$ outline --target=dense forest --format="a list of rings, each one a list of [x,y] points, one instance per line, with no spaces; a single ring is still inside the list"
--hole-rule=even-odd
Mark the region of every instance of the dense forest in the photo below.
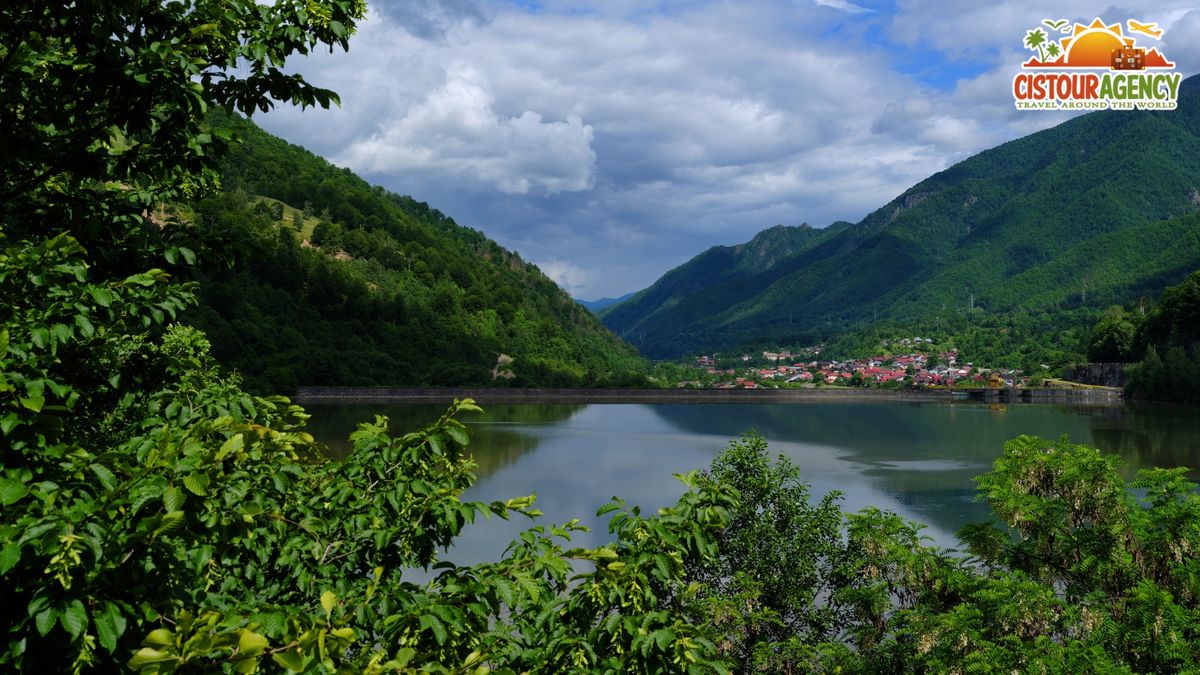
[[[1200,266],[1200,77],[1183,82],[1177,110],[1130,115],[1115,111],[1094,112],[981,153],[924,180],[856,224],[837,223],[822,229],[776,227],[760,233],[749,243],[734,247],[716,247],[672,270],[648,288],[601,313],[605,324],[653,359],[721,350],[748,344],[810,344],[886,325],[930,332],[948,326],[962,334],[1003,327],[1002,315],[1037,317],[1011,320],[1021,326],[1048,326],[1051,333],[1093,323],[1105,307],[1153,298]],[[1001,351],[1018,357],[1019,343]],[[1019,361],[995,364],[1020,368]]]
[[[251,391],[288,392],[302,385],[367,385],[636,386],[645,382],[646,363],[534,266],[474,230],[462,227],[429,205],[376,187],[308,152],[268,135],[246,119],[215,113],[210,118],[215,127],[231,131],[236,140],[220,166],[222,190],[191,205],[191,217],[206,230],[238,243],[223,251],[231,267],[209,268],[199,277],[201,305],[184,318],[209,334],[218,360],[241,373]]]
[[[1090,356],[1099,361],[1137,362],[1127,371],[1126,393],[1133,398],[1183,402],[1200,402],[1200,270],[1181,283],[1166,290],[1159,301],[1143,318],[1140,313],[1126,312],[1120,307],[1113,308],[1094,326]]]

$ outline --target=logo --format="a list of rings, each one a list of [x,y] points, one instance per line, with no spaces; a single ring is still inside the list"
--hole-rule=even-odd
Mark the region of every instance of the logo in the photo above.
[[[1023,47],[1033,53],[1013,80],[1012,91],[1016,108],[1022,110],[1072,110],[1085,109],[1146,110],[1150,109],[1169,110],[1176,108],[1181,74],[1173,71],[1174,65],[1159,50],[1154,41],[1160,41],[1164,31],[1154,23],[1146,23],[1131,19],[1126,22],[1109,24],[1098,17],[1089,24],[1072,23],[1066,19],[1044,19],[1042,24],[1024,33]]]

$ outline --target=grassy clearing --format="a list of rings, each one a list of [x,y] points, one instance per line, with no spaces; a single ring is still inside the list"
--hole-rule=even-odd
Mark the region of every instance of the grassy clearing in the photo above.
[[[280,204],[283,208],[283,217],[280,223],[285,226],[297,231],[301,241],[310,240],[315,225],[319,222],[318,218],[311,216],[305,216],[301,210],[279,200],[264,196],[256,196],[252,200],[255,204],[264,203],[271,205]]]

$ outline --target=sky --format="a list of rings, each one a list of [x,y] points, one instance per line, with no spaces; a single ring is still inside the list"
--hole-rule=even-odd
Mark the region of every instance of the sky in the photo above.
[[[322,53],[288,62],[308,80],[339,92],[343,105],[330,110],[283,107],[254,117],[264,128],[394,192],[411,195],[522,255],[578,299],[613,297],[644,288],[669,270],[714,245],[735,245],[776,224],[824,227],[838,220],[856,222],[926,177],[982,150],[1064,121],[1067,113],[1014,109],[1011,79],[1031,53],[1022,46],[1023,34],[1048,18],[1087,23],[1097,15],[1112,23],[1133,19],[1165,29],[1160,41],[1139,37],[1138,46],[1157,46],[1186,77],[1200,70],[1200,0],[1115,5],[1074,0],[1023,3],[922,0],[605,0],[370,0],[369,16],[352,39],[349,52]]]

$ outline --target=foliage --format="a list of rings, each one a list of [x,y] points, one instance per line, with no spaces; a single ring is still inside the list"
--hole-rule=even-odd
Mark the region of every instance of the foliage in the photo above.
[[[1200,542],[1200,495],[1181,469],[1144,471],[1129,485],[1118,474],[1117,460],[1084,446],[1023,436],[1010,442],[990,473],[978,478],[980,494],[1000,521],[969,526],[959,534],[972,558],[930,546],[917,525],[871,507],[857,514],[839,514],[830,495],[813,505],[787,459],[769,460],[762,438],[751,436],[731,445],[714,463],[710,477],[720,476],[738,487],[740,498],[727,529],[719,535],[720,557],[692,574],[707,576],[706,593],[690,609],[715,627],[722,652],[734,659],[737,672],[1182,672],[1200,665],[1200,563],[1194,553]],[[760,536],[760,549],[743,546]]]
[[[767,444],[761,436],[748,434],[725,450],[713,462],[703,480],[734,487],[740,498],[730,523],[719,533],[716,541],[720,554],[713,562],[698,560],[690,571],[690,578],[706,586],[702,612],[721,637],[723,653],[738,665],[739,670],[782,671],[780,664],[790,658],[771,649],[779,645],[807,645],[829,641],[842,621],[835,606],[818,607],[829,596],[832,571],[829,567],[841,545],[842,515],[837,505],[838,493],[827,494],[816,504],[810,504],[808,487],[799,481],[799,471],[782,456],[773,464],[765,461]]]
[[[340,464],[326,460],[302,426],[306,414],[285,399],[253,397],[217,369],[202,332],[169,322],[194,301],[195,284],[177,281],[230,241],[234,260],[251,229],[204,227],[164,204],[216,184],[212,161],[221,133],[204,122],[207,105],[265,110],[274,99],[325,104],[333,95],[279,70],[286,55],[344,41],[364,10],[358,1],[197,2],[6,3],[1,62],[8,140],[27,132],[30,152],[6,155],[0,168],[5,192],[0,223],[0,433],[4,440],[0,478],[0,571],[8,614],[0,657],[4,671],[176,670],[413,671],[602,669],[645,672],[722,669],[701,629],[684,622],[666,603],[685,596],[683,565],[712,553],[711,533],[723,523],[732,497],[716,485],[688,491],[676,506],[650,518],[614,503],[611,544],[595,550],[561,548],[576,524],[527,531],[500,562],[468,569],[437,561],[461,528],[481,515],[535,514],[532,497],[481,505],[459,499],[473,479],[467,432],[453,415],[474,406],[464,401],[426,430],[392,437],[383,418],[355,433],[356,452]],[[405,580],[405,569],[437,565],[437,578],[423,587]]]
[[[275,99],[303,105],[329,105],[337,96],[279,68],[288,54],[304,54],[321,45],[345,47],[355,21],[364,14],[362,0],[319,2],[284,0],[263,7],[248,0],[191,0],[165,3],[134,0],[118,3],[84,0],[77,2],[7,2],[0,11],[0,87],[7,103],[0,112],[0,147],[6,148],[0,173],[3,226],[10,237],[43,235],[49,229],[68,231],[92,251],[98,264],[136,266],[157,252],[144,245],[157,237],[152,228],[138,227],[161,201],[186,196],[212,183],[211,159],[228,135],[203,123],[204,111],[212,104],[243,110],[267,109]]]
[[[1195,272],[1182,283],[1164,291],[1161,300],[1150,312],[1137,330],[1132,351],[1141,351],[1145,357],[1127,370],[1126,394],[1134,398],[1180,401],[1200,401],[1200,322],[1200,272]]]
[[[1089,361],[1098,363],[1109,362],[1129,362],[1133,350],[1135,333],[1137,329],[1137,318],[1126,313],[1121,306],[1113,306],[1107,310],[1093,328],[1088,344],[1087,355]]]

